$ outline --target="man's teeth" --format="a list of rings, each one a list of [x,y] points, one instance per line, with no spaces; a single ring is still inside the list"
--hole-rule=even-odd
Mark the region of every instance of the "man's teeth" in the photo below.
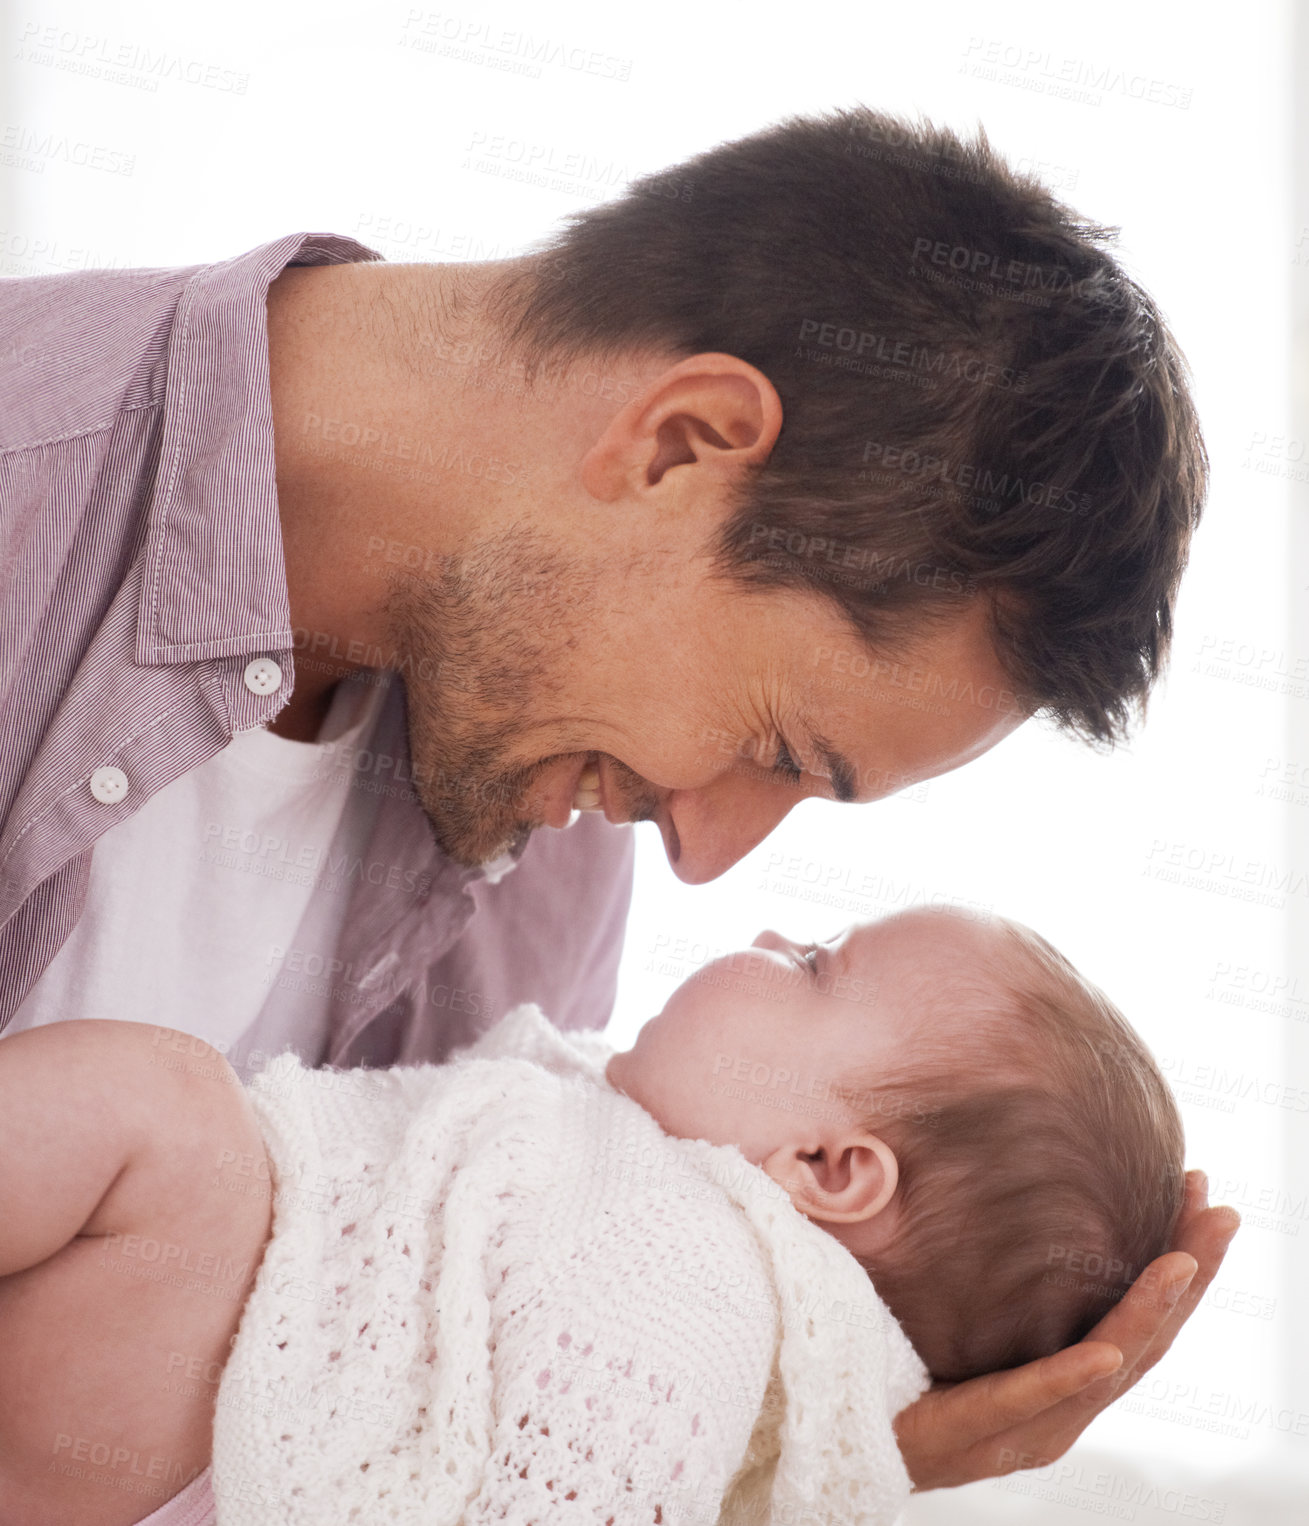
[[[583,811],[600,809],[600,779],[597,767],[593,765],[586,768],[580,776],[572,804],[574,809]]]

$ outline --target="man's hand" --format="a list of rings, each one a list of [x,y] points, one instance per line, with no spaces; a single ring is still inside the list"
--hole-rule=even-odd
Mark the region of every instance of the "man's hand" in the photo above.
[[[1063,1455],[1095,1416],[1140,1379],[1162,1357],[1214,1277],[1240,1221],[1233,1208],[1207,1208],[1207,1181],[1199,1171],[1187,1175],[1186,1199],[1170,1251],[1147,1267],[1118,1305],[1078,1344],[1026,1366],[960,1383],[936,1386],[899,1414],[895,1423],[900,1450],[916,1490],[950,1487],[1046,1464]]]

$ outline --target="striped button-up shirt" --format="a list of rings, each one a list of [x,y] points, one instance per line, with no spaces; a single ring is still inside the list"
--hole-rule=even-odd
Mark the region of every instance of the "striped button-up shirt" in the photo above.
[[[268,285],[289,264],[341,263],[381,257],[350,238],[294,233],[224,262],[180,268],[92,271],[0,281],[0,1030],[79,921],[96,839],[168,783],[217,754],[237,732],[270,720],[292,693],[295,658],[276,493],[265,304]],[[602,1026],[610,1013],[631,886],[633,832],[587,815],[566,831],[537,830],[512,871],[496,881],[455,864],[438,847],[412,784],[402,681],[390,684],[359,784],[381,796],[366,857],[396,871],[354,885],[333,967],[329,1064],[438,1061],[520,1000],[535,1000],[563,1027]],[[275,693],[261,694],[244,681],[248,664],[272,657],[286,677]]]

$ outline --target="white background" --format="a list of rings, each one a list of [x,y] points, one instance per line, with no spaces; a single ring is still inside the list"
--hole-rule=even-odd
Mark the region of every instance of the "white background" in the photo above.
[[[1112,994],[1160,1056],[1182,1099],[1192,1159],[1248,1218],[1208,1301],[1140,1395],[1143,1413],[1109,1412],[1086,1438],[1112,1477],[1191,1481],[1199,1505],[1174,1495],[1136,1519],[1274,1519],[1249,1501],[1254,1475],[1309,1495],[1309,1320],[1292,1303],[1309,1270],[1309,937],[1309,634],[1303,621],[1309,566],[1288,564],[1293,524],[1306,516],[1307,427],[1291,413],[1294,322],[1309,273],[1309,212],[1294,196],[1291,8],[1262,0],[1234,12],[1113,1],[1081,16],[1045,5],[969,5],[810,4],[785,10],[674,1],[635,14],[604,4],[298,5],[272,0],[199,10],[128,0],[0,5],[0,274],[17,276],[97,265],[165,265],[222,259],[294,229],[350,233],[395,260],[494,258],[522,250],[568,212],[614,195],[629,178],[796,113],[861,102],[970,128],[980,120],[1001,150],[1036,166],[1081,212],[1122,227],[1122,258],[1158,300],[1190,360],[1214,470],[1211,500],[1180,601],[1173,668],[1137,741],[1106,758],[1033,724],[967,769],[870,808],[806,802],[748,858],[711,886],[684,888],[670,874],[653,828],[639,828],[638,884],[611,1038],[625,1044],[693,964],[772,925],[792,935],[830,935],[871,904],[873,913],[927,897],[978,903],[1031,923]],[[1084,1475],[1038,1478],[1035,1496],[988,1486],[924,1504],[951,1519],[1065,1520],[1073,1509],[1128,1518],[1113,1488]],[[516,30],[549,47],[540,64],[491,41]],[[1250,904],[1233,894],[1250,877],[1281,888],[1279,905]],[[1070,75],[1086,99],[1058,93]]]

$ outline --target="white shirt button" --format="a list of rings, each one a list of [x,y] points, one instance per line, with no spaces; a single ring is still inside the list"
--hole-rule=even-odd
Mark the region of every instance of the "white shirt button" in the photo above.
[[[243,675],[245,686],[253,693],[262,695],[275,692],[281,686],[283,679],[282,670],[277,662],[267,656],[252,660],[246,667]]]
[[[107,765],[97,768],[91,775],[89,783],[92,794],[101,803],[112,804],[121,801],[128,791],[128,780],[126,774],[120,769],[114,766]]]

